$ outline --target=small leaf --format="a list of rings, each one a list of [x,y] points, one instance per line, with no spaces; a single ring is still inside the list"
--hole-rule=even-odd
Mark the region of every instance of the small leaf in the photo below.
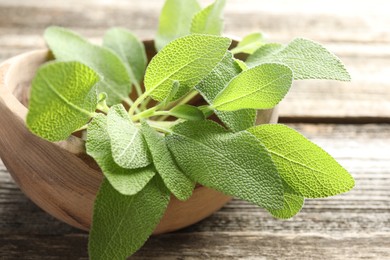
[[[190,34],[190,28],[192,20],[194,16],[197,12],[201,10],[199,3],[195,0],[166,0],[164,5],[162,9],[159,21],[159,26],[157,34],[155,38],[155,46],[158,51],[172,41],[180,37]]]
[[[208,6],[197,13],[193,18],[191,26],[191,33],[207,34],[214,35],[221,35],[223,30],[223,10],[225,6],[226,0],[216,0],[214,3]]]
[[[215,122],[207,120],[203,121],[188,121],[174,126],[172,130],[173,134],[166,136],[168,146],[179,166],[191,179],[203,185],[233,196],[243,199],[264,207],[271,208],[280,208],[283,204],[283,187],[276,168],[266,150],[257,139],[246,131],[235,133],[229,132]]]
[[[110,139],[107,130],[107,118],[102,114],[98,114],[91,122],[88,127],[86,146],[87,154],[94,158],[105,176],[112,186],[120,193],[126,195],[134,195],[144,188],[146,184],[150,181],[155,174],[155,171],[150,167],[135,169],[125,169],[116,164],[112,156]]]
[[[239,59],[234,59],[234,60],[238,65],[241,69],[243,71],[247,70],[248,68],[248,67],[245,62]]]
[[[28,128],[35,134],[50,141],[58,141],[66,139],[71,133],[85,125],[93,115],[97,105],[97,94],[96,85],[99,80],[98,75],[92,70],[83,64],[76,62],[55,62],[41,66],[33,80],[28,114],[26,119]]]
[[[177,106],[172,109],[169,111],[172,116],[183,119],[188,120],[196,121],[197,120],[204,120],[205,118],[203,112],[199,109],[197,107],[186,104],[182,104],[182,105]]]
[[[89,236],[89,256],[91,260],[103,260],[107,259],[120,260],[125,259],[137,251],[143,245],[154,230],[162,217],[168,205],[170,197],[169,193],[163,185],[161,180],[157,175],[149,182],[144,189],[135,195],[131,196],[126,196],[119,193],[111,186],[107,180],[103,181],[95,201],[92,225]]]
[[[111,142],[111,148],[114,160],[121,167],[129,169],[140,168],[147,166],[151,163],[150,153],[149,152],[145,141],[140,131],[140,129],[135,126],[127,112],[123,106],[120,104],[111,107],[107,116],[108,132]]]
[[[287,93],[292,83],[292,72],[287,66],[280,64],[263,64],[256,67],[246,70],[232,80],[230,82],[216,97],[213,105],[215,109],[228,111],[237,110],[245,108],[264,109],[268,109],[277,105],[284,97]]]
[[[244,37],[232,51],[232,53],[236,54],[237,53],[244,53],[251,54],[255,52],[260,47],[265,44],[264,37],[261,33],[253,33]]]
[[[121,59],[125,65],[127,69],[131,79],[134,84],[140,83],[143,79],[143,78],[147,63],[147,59],[144,45],[136,36],[129,31],[123,28],[112,28],[104,34],[103,42],[103,46],[107,47],[116,53]]]
[[[170,43],[153,58],[147,68],[144,81],[147,94],[157,101],[163,101],[169,94],[173,86],[173,82],[176,81],[180,82],[179,90],[173,98],[174,101],[185,94],[201,81],[221,60],[225,54],[231,42],[229,38],[207,35],[198,35],[194,34],[177,39]]]
[[[284,203],[283,208],[279,209],[267,209],[275,218],[286,219],[290,218],[294,216],[299,213],[299,212],[302,208],[304,203],[304,197],[303,197],[298,193],[294,191],[291,187],[289,187],[285,181],[283,181],[284,193]]]
[[[153,160],[153,162],[158,172],[159,173],[168,189],[180,200],[186,201],[192,194],[194,187],[194,183],[179,169],[170,152],[168,149],[166,142],[163,136],[158,133],[153,129],[144,121],[142,124],[142,132],[149,147]]]
[[[275,125],[263,125],[254,127],[247,130],[259,139],[269,151],[276,166],[281,176],[292,189],[307,198],[319,198],[331,196],[349,191],[354,185],[354,180],[350,174],[341,166],[327,153],[315,144],[311,142],[298,132],[286,126],[277,124]]]
[[[196,88],[208,103],[212,105],[217,94],[226,87],[230,80],[236,76],[241,73],[241,69],[235,61],[231,53],[228,51],[222,60],[207,77],[202,80],[196,87]],[[244,109],[236,111],[223,111],[213,110],[220,120],[231,130],[235,132],[245,130],[248,128],[253,126],[256,118],[256,111],[253,109]]]
[[[131,82],[125,66],[117,55],[110,50],[109,49],[94,45],[72,31],[62,28],[53,26],[46,29],[44,37],[49,47],[54,54],[55,58],[60,61],[78,61],[88,66],[101,76],[102,80],[99,84],[98,88],[99,92],[106,92],[108,95],[107,101],[108,105],[113,105],[127,99],[131,89]]]
[[[283,48],[281,45],[265,45],[260,48],[247,59],[247,63],[250,68],[265,63],[282,63],[290,67],[294,75],[294,79],[327,79],[345,81],[350,81],[350,76],[341,61],[333,54],[318,43],[305,39],[297,38]]]
[[[180,85],[179,81],[174,81],[173,84],[172,88],[169,93],[167,97],[162,101],[163,105],[162,106],[164,107],[170,103],[178,91],[180,86]]]

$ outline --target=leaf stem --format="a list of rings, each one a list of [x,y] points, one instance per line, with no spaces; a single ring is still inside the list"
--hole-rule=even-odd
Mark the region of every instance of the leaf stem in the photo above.
[[[198,93],[197,91],[193,91],[191,92],[185,96],[177,102],[173,102],[168,105],[167,108],[168,109],[170,109],[176,106],[183,105],[181,104],[186,104],[190,101],[199,94]],[[169,113],[168,115],[164,115],[157,120],[161,121],[165,120],[168,116],[169,118]]]
[[[141,105],[140,110],[142,111],[148,108],[147,107],[147,106],[152,99],[149,95]]]
[[[130,116],[134,116],[133,115],[136,110],[139,114],[140,112],[140,110],[138,108],[139,105],[146,99],[149,94],[148,92],[145,92],[137,98],[132,104],[130,108],[128,113],[129,113]]]

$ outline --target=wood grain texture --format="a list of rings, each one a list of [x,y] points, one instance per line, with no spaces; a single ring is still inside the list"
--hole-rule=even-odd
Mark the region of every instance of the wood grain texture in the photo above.
[[[248,33],[261,30],[266,33],[270,41],[279,41],[285,43],[298,36],[312,39],[322,43],[341,58],[349,70],[353,79],[351,83],[342,83],[331,81],[297,81],[294,87],[280,107],[281,116],[292,118],[319,118],[332,117],[352,121],[356,118],[386,118],[382,121],[388,122],[390,117],[390,66],[390,19],[384,8],[386,0],[365,1],[318,1],[302,0],[291,2],[285,1],[245,0],[245,4],[239,0],[229,0],[225,11],[226,31],[228,35],[243,36]],[[0,5],[0,61],[25,51],[45,47],[42,35],[45,28],[50,25],[57,25],[69,27],[90,38],[95,42],[99,42],[105,30],[112,26],[123,26],[133,31],[142,38],[153,38],[157,27],[159,11],[164,0],[143,1],[139,0],[126,1],[122,0],[104,1],[57,1],[45,0],[37,2],[32,0],[1,0]],[[205,5],[212,0],[200,1]]]
[[[210,258],[231,259],[390,259],[390,182],[390,124],[377,125],[373,124],[365,125],[296,124],[290,125],[304,134],[334,156],[349,170],[356,180],[356,187],[349,193],[330,198],[318,200],[307,200],[301,213],[292,219],[287,221],[275,220],[263,210],[246,202],[234,200],[210,217],[197,224],[178,232],[152,237],[133,259],[206,259]],[[8,175],[4,166],[0,163],[0,259],[24,259],[27,254],[30,259],[86,259],[87,234],[74,229],[54,219],[39,209],[24,197]]]

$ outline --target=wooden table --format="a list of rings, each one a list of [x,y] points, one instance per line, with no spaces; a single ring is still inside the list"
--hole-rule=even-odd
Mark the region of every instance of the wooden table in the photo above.
[[[330,81],[312,81],[296,82],[293,89],[280,107],[281,121],[297,129],[337,158],[341,164],[349,170],[356,180],[356,188],[347,194],[320,200],[307,200],[301,214],[288,221],[275,220],[263,210],[243,201],[235,200],[206,220],[178,232],[152,237],[133,258],[186,259],[213,258],[238,259],[390,259],[390,18],[385,0],[358,1],[315,1],[303,0],[295,1],[229,0],[226,12],[226,32],[231,35],[243,36],[247,33],[260,30],[266,33],[271,41],[287,42],[297,36],[308,38],[321,42],[342,58],[351,73],[353,80],[350,84]],[[86,0],[55,1],[51,0],[0,0],[0,62],[12,56],[26,51],[44,47],[42,36],[44,28],[50,25],[60,25],[72,28],[97,42],[109,26],[123,26],[131,29],[142,38],[153,38],[163,0]],[[57,221],[38,208],[21,193],[0,161],[0,259],[87,259],[87,234]]]

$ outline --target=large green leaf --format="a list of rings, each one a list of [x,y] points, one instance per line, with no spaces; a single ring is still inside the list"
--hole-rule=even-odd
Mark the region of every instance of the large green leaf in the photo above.
[[[212,105],[217,94],[224,89],[231,79],[238,75],[242,71],[240,67],[233,58],[231,53],[228,51],[222,60],[207,77],[202,80],[196,87],[196,88],[208,103]],[[231,111],[223,111],[213,110],[218,117],[227,127],[233,131],[241,131],[253,126],[256,118],[256,111],[253,109],[241,109],[243,110]]]
[[[146,186],[142,191],[132,196],[126,196],[119,193],[113,188],[107,180],[103,181],[95,201],[92,225],[89,237],[89,256],[91,260],[123,260],[137,251],[145,242],[152,233],[162,217],[169,203],[170,195],[164,186],[159,176],[155,176]]]
[[[76,62],[57,62],[41,66],[33,80],[28,114],[26,119],[28,128],[34,133],[50,141],[58,141],[66,139],[73,132],[87,123],[93,115],[97,105],[97,95],[96,84],[99,80],[98,75],[92,70],[83,64]]]
[[[168,189],[179,199],[184,201],[188,199],[191,195],[194,187],[194,183],[179,169],[170,152],[168,149],[164,136],[159,134],[153,129],[145,122],[142,125],[142,132],[149,147],[153,160],[154,165],[159,173]]]
[[[199,3],[195,0],[166,0],[161,12],[159,22],[159,26],[157,34],[155,38],[155,45],[157,50],[160,50],[170,42],[180,37],[190,34],[190,29],[192,20],[194,16],[197,12],[201,10]]]
[[[308,198],[318,198],[330,196],[346,192],[353,188],[354,184],[354,180],[350,174],[341,166],[327,153],[315,144],[308,140],[301,134],[286,126],[277,124],[275,125],[263,125],[254,127],[248,130],[262,142],[270,153],[281,176],[293,190]]]
[[[147,59],[144,46],[142,42],[133,34],[129,31],[123,28],[112,28],[105,33],[103,40],[103,46],[107,47],[113,51],[119,56],[126,66],[128,70],[131,79],[134,84],[140,83],[143,79],[143,78],[147,63]]]
[[[107,116],[107,129],[111,142],[111,148],[114,161],[121,167],[130,169],[139,168],[149,165],[151,162],[151,157],[146,143],[139,128],[134,124],[124,107],[120,104],[111,107]]]
[[[297,38],[283,48],[283,46],[276,44],[269,45],[267,44],[260,48],[247,59],[247,64],[252,67],[265,63],[277,62],[285,64],[290,67],[294,75],[294,79],[328,79],[344,81],[350,81],[350,76],[341,61],[333,54],[318,43],[305,39]]]
[[[229,111],[247,108],[262,109],[268,109],[274,107],[282,100],[289,90],[292,83],[292,72],[287,66],[280,64],[263,64],[245,71],[230,81],[228,85],[217,95],[213,103],[213,107],[218,110],[224,110]]]
[[[185,94],[203,79],[206,75],[210,73],[213,69],[222,59],[231,43],[231,40],[227,38],[209,35],[202,35],[194,34],[177,39],[170,43],[153,58],[147,68],[144,81],[147,94],[157,101],[163,101],[170,93],[175,81],[179,81],[179,88],[173,100],[178,98]]]
[[[226,4],[226,0],[216,0],[214,3],[208,6],[197,13],[193,18],[191,26],[191,33],[207,34],[216,35],[221,35],[223,30],[223,10]]]
[[[236,133],[229,132],[213,121],[206,120],[204,121],[188,121],[177,125],[172,128],[173,133],[166,137],[168,146],[181,169],[193,180],[203,185],[233,196],[243,199],[267,208],[280,208],[283,204],[283,189],[280,177],[274,164],[269,154],[259,141],[252,135],[245,131]]]
[[[135,169],[125,169],[116,164],[112,156],[110,140],[107,129],[107,118],[102,114],[98,114],[91,122],[88,127],[87,135],[86,148],[88,154],[95,159],[106,178],[117,191],[125,195],[134,195],[144,188],[146,184],[150,181],[155,174],[155,171],[150,167]]]
[[[296,215],[302,209],[304,202],[304,197],[295,191],[290,187],[288,185],[285,181],[283,181],[284,193],[284,201],[283,208],[279,209],[267,209],[274,217],[283,219],[287,219],[292,217]]]
[[[126,67],[117,55],[109,49],[91,44],[86,40],[77,34],[69,30],[58,27],[49,27],[45,32],[44,37],[49,47],[54,54],[55,58],[60,61],[78,61],[90,67],[101,76],[102,80],[99,84],[99,92],[105,92],[108,94],[107,103],[111,105],[119,103],[123,100],[126,100],[131,90],[131,82]]]
[[[243,38],[238,44],[232,51],[232,53],[245,53],[250,54],[254,53],[257,49],[263,45],[264,45],[264,36],[260,33],[251,33]]]

